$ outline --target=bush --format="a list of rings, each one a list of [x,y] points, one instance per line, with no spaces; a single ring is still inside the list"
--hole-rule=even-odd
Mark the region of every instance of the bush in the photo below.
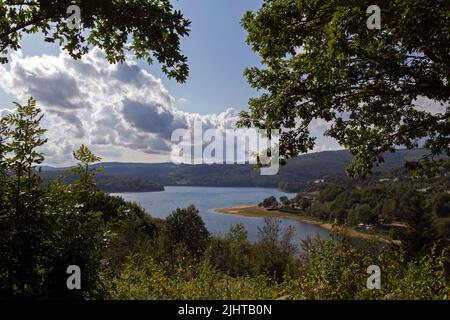
[[[157,263],[151,258],[137,255],[130,257],[124,267],[122,272],[108,283],[110,299],[163,299],[190,300],[194,299],[211,300],[230,299],[234,300],[243,299],[276,299],[280,291],[278,285],[270,283],[269,279],[263,276],[251,277],[231,277],[225,274],[218,272],[205,261],[194,265],[180,263],[177,269],[177,273],[173,276],[167,273],[167,265],[163,263]],[[183,257],[178,257],[177,261],[182,261]]]
[[[445,252],[438,253],[435,247],[429,254],[406,262],[403,254],[389,247],[380,249],[378,244],[368,244],[359,249],[354,246],[345,238],[335,233],[335,238],[324,241],[318,239],[305,241],[300,275],[296,277],[288,277],[284,283],[284,291],[288,294],[290,299],[378,299],[450,299],[450,283],[448,278],[445,274]],[[380,267],[381,273],[381,290],[369,290],[366,285],[368,275],[366,271],[369,265],[376,265]]]
[[[251,260],[252,246],[248,240],[248,232],[242,224],[237,224],[232,226],[224,238],[218,237],[212,237],[207,251],[205,256],[210,263],[218,270],[233,276],[242,276],[251,274],[252,265]]]
[[[292,243],[295,230],[290,226],[282,233],[280,219],[274,218],[266,218],[264,227],[258,229],[259,241],[254,245],[253,258],[253,269],[255,274],[263,274],[273,278],[279,281],[282,279],[284,274],[292,269],[295,262],[294,256],[297,251],[296,246]]]

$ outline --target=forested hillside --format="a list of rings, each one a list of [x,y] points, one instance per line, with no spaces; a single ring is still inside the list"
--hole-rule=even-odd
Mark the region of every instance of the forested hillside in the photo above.
[[[345,169],[352,157],[346,150],[341,151],[331,151],[314,153],[303,155],[295,159],[291,159],[286,165],[281,167],[278,176],[263,176],[250,165],[232,165],[212,164],[194,165],[166,163],[102,163],[94,165],[94,167],[102,166],[106,171],[97,175],[99,187],[106,191],[112,190],[103,188],[102,178],[111,181],[110,186],[121,183],[113,178],[146,180],[148,185],[152,183],[164,185],[218,186],[249,187],[278,187],[280,183],[291,182],[309,182],[317,179],[330,178],[345,180]],[[394,153],[385,153],[385,163],[373,171],[377,173],[387,172],[404,166],[405,162],[419,159],[424,153],[424,149],[415,149],[413,150],[398,150]],[[45,180],[54,179],[63,169],[43,167],[42,175]],[[149,189],[137,187],[140,191],[153,191],[150,185]]]
[[[143,179],[136,177],[121,177],[105,174],[97,174],[94,178],[97,187],[104,192],[116,193],[125,192],[146,192],[163,191],[165,187],[159,183],[158,183],[148,179]],[[70,184],[77,180],[77,176],[66,171],[56,170],[51,171],[44,171],[39,173],[43,184],[47,184],[50,182],[56,182],[59,178],[61,182]]]

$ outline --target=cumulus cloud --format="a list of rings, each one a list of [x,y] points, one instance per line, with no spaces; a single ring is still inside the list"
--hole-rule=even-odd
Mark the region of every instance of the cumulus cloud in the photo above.
[[[233,128],[238,117],[237,110],[230,108],[219,114],[201,114],[182,111],[176,106],[185,103],[184,98],[176,99],[171,96],[160,80],[136,64],[132,57],[122,64],[109,64],[101,50],[94,48],[80,60],[75,60],[62,51],[56,57],[48,55],[25,57],[19,52],[13,54],[8,65],[0,65],[0,89],[24,102],[30,96],[34,97],[45,114],[43,125],[48,129],[47,135],[49,142],[43,149],[49,164],[65,165],[73,163],[72,151],[83,142],[108,161],[130,161],[155,162],[170,160],[170,152],[174,147],[170,140],[172,132],[176,129],[188,129],[193,127],[196,121],[200,121],[204,131],[212,128],[222,130]],[[343,149],[334,139],[322,135],[331,125],[321,120],[314,120],[309,128],[312,135],[317,137],[315,151]],[[418,109],[433,113],[442,112],[446,107],[424,98],[420,98],[415,102]],[[3,108],[0,113],[4,114],[11,111]]]
[[[35,98],[45,114],[43,125],[48,129],[49,143],[43,148],[49,163],[66,164],[71,162],[71,150],[81,143],[86,143],[106,159],[115,159],[125,161],[132,161],[137,158],[141,161],[161,160],[165,157],[148,157],[144,155],[167,155],[171,149],[170,137],[173,130],[180,128],[189,128],[195,120],[201,121],[205,128],[215,127],[222,128],[232,128],[237,118],[237,110],[229,109],[220,114],[205,115],[183,112],[176,107],[177,102],[169,93],[160,80],[138,66],[134,60],[128,60],[122,64],[110,64],[106,61],[104,53],[98,49],[93,49],[80,60],[75,61],[63,51],[57,56],[46,55],[29,57],[23,57],[20,52],[12,55],[9,67],[0,65],[0,88],[24,102],[30,96]],[[134,158],[128,158],[127,154],[132,154]]]
[[[309,129],[312,135],[316,137],[314,151],[316,152],[325,151],[338,150],[343,149],[336,140],[330,137],[324,135],[325,131],[330,129],[332,124],[331,122],[328,122],[322,119],[313,119],[309,125]]]

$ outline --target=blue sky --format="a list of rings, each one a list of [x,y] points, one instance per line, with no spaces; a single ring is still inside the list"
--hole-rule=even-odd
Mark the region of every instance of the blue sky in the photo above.
[[[178,107],[185,111],[206,114],[223,112],[228,106],[239,110],[246,109],[249,97],[257,95],[256,91],[249,87],[243,75],[244,68],[259,65],[259,58],[245,42],[246,33],[240,25],[240,21],[246,10],[256,10],[261,6],[261,1],[224,0],[184,0],[172,2],[174,6],[183,12],[186,18],[192,21],[190,36],[183,39],[182,44],[183,53],[189,58],[190,75],[188,81],[182,84],[167,78],[161,70],[159,64],[149,65],[143,60],[138,65],[157,77],[162,79],[165,86],[173,97],[178,99]],[[44,43],[41,35],[24,36],[21,46],[24,56],[48,54],[56,55],[60,52],[57,45]],[[0,90],[0,102],[2,106],[9,106],[14,97]]]
[[[11,54],[10,63],[0,67],[0,113],[9,112],[13,101],[25,102],[29,96],[34,97],[45,114],[43,126],[47,129],[48,142],[45,147],[46,163],[52,165],[66,165],[74,162],[70,153],[82,143],[86,144],[106,161],[149,162],[159,162],[168,161],[172,144],[170,140],[170,130],[192,126],[193,121],[200,120],[206,128],[231,128],[236,121],[238,111],[247,109],[248,99],[259,94],[247,84],[242,72],[247,67],[258,66],[260,59],[245,42],[246,33],[239,24],[246,11],[259,9],[262,1],[222,0],[184,0],[172,2],[192,22],[190,35],[182,40],[182,51],[189,58],[190,75],[186,83],[182,84],[166,77],[157,63],[149,65],[144,61],[130,60],[123,64],[109,65],[100,49],[93,48],[81,61],[74,61],[55,44],[44,43],[42,35],[23,36],[21,51]],[[320,139],[316,150],[328,150],[340,147],[328,139]],[[313,134],[321,135],[327,125],[319,121],[311,128]]]
[[[172,80],[168,80],[162,73],[157,65],[149,67],[151,72],[164,80],[165,85],[175,97],[187,99],[187,101],[179,106],[186,111],[204,113],[214,113],[223,111],[228,107],[233,107],[240,110],[246,108],[249,97],[256,95],[256,91],[249,87],[243,75],[244,68],[259,65],[259,58],[245,42],[246,33],[240,25],[240,21],[245,12],[249,10],[256,10],[261,6],[261,1],[223,0],[185,0],[174,2],[174,5],[184,13],[186,17],[192,21],[190,37],[184,39],[182,43],[183,52],[189,57],[190,76],[186,84],[181,85]]]

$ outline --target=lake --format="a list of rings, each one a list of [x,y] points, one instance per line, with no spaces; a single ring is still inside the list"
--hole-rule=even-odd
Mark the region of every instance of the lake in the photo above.
[[[274,195],[277,199],[284,195],[290,198],[294,197],[295,193],[284,193],[276,189],[268,188],[246,188],[224,187],[203,187],[181,186],[166,186],[165,191],[157,192],[131,193],[113,193],[112,195],[120,196],[129,201],[137,202],[151,215],[155,217],[165,218],[174,210],[178,207],[182,208],[192,204],[196,206],[206,226],[210,232],[219,235],[224,235],[232,225],[239,223],[243,224],[247,228],[250,240],[254,241],[258,239],[258,227],[264,226],[264,218],[252,217],[248,217],[218,213],[213,210],[219,208],[250,204],[259,204],[264,198]],[[321,227],[297,221],[286,219],[281,219],[282,228],[289,226],[293,226],[296,234],[294,241],[298,243],[302,239],[319,235],[323,239],[329,239],[329,232]]]

